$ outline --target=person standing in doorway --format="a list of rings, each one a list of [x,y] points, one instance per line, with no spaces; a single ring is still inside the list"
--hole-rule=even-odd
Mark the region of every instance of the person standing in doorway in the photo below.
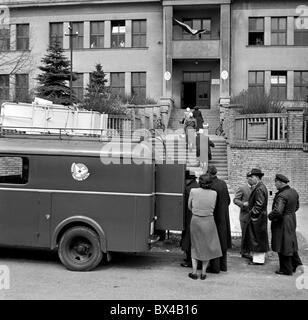
[[[275,273],[282,275],[292,275],[296,270],[298,266],[303,265],[298,254],[298,246],[296,234],[296,212],[299,208],[299,196],[296,190],[292,188],[288,185],[289,179],[285,176],[281,174],[276,174],[275,179],[275,185],[278,191],[275,195],[272,207],[272,211],[269,213],[268,217],[271,222],[272,240],[271,245],[273,251],[278,253],[279,259],[279,269]]]
[[[224,181],[220,179],[216,176],[217,172],[216,167],[212,165],[208,167],[208,172],[210,176],[213,181],[211,185],[211,189],[217,191],[217,203],[213,214],[216,225],[221,247],[222,253],[222,257],[211,260],[208,267],[207,272],[215,273],[219,273],[221,271],[227,271],[227,250],[232,247],[231,237],[231,233],[229,213],[230,198],[227,185]]]
[[[242,234],[241,252],[241,256],[245,258],[251,259],[252,258],[250,254],[250,252],[245,252],[243,249],[243,231],[247,223],[249,218],[248,211],[248,202],[252,189],[252,181],[251,177],[247,174],[247,183],[239,187],[236,192],[233,200],[234,204],[238,206],[240,209],[240,213],[239,217]]]
[[[248,173],[248,177],[251,177],[251,180],[254,187],[250,195],[248,203],[248,215],[249,215],[247,223],[244,228],[243,240],[243,250],[252,252],[252,261],[249,262],[249,264],[254,265],[263,265],[265,262],[265,255],[269,248],[268,240],[267,221],[268,192],[266,186],[262,183],[262,178],[264,175],[260,169],[254,168]]]

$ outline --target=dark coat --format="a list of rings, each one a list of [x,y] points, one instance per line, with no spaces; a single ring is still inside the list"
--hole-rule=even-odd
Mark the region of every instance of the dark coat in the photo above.
[[[228,249],[232,247],[231,236],[230,220],[229,215],[229,210],[230,198],[227,186],[225,181],[221,180],[214,176],[211,188],[217,192],[217,197],[216,206],[213,214],[216,225],[221,246],[221,249],[223,253]]]
[[[199,184],[197,183],[195,179],[188,179],[187,181],[186,179],[185,196],[185,206],[184,225],[184,229],[182,233],[181,242],[181,247],[183,251],[190,251],[191,249],[190,227],[190,225],[192,214],[191,210],[188,209],[188,202],[190,191],[193,188],[199,188]]]
[[[196,120],[197,125],[196,128],[197,130],[202,129],[203,129],[203,125],[204,121],[202,114],[200,110],[194,110],[193,113],[193,115]]]
[[[262,252],[267,252],[269,249],[268,239],[267,220],[267,214],[268,192],[266,187],[261,180],[255,187],[252,191],[249,198],[249,204],[248,209],[249,219],[247,223],[244,227],[243,234],[243,248],[245,251]],[[252,219],[256,219],[255,221]]]
[[[295,189],[286,186],[277,192],[273,201],[272,210],[268,216],[269,220],[271,220],[272,242],[272,250],[286,256],[292,256],[294,252],[298,252],[298,246],[296,234],[296,217],[295,213],[299,208],[299,198],[298,194]]]

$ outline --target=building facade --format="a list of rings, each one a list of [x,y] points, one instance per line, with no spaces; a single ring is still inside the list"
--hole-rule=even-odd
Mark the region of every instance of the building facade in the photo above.
[[[290,103],[307,100],[308,94],[308,10],[302,1],[290,0],[155,0],[56,0],[51,2],[47,0],[3,0],[1,7],[8,10],[8,18],[0,20],[0,100],[23,100],[35,87],[41,59],[45,55],[49,44],[57,40],[63,47],[68,57],[70,57],[70,40],[67,34],[71,25],[74,35],[72,39],[73,55],[73,71],[79,74],[73,86],[80,100],[96,63],[101,63],[113,91],[123,95],[147,97],[160,101],[179,109],[197,105],[205,109],[219,109],[219,104],[228,104],[230,96],[252,87],[274,93],[277,97]],[[176,21],[183,22],[194,29],[205,29],[203,33],[195,36],[187,32]]]

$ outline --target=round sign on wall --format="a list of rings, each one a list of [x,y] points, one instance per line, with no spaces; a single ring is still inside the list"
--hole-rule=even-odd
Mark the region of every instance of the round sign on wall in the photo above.
[[[167,70],[164,74],[164,79],[168,81],[171,79],[171,73],[168,71]]]
[[[228,78],[228,71],[227,70],[223,70],[221,73],[221,77],[223,80],[227,80]]]

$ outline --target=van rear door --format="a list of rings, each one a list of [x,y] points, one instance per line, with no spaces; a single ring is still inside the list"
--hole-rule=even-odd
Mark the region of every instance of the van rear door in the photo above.
[[[155,177],[155,191],[156,195],[155,208],[155,215],[157,216],[156,229],[163,230],[183,230],[184,226],[184,213],[185,205],[184,201],[185,181],[185,174],[186,164],[156,164]]]

